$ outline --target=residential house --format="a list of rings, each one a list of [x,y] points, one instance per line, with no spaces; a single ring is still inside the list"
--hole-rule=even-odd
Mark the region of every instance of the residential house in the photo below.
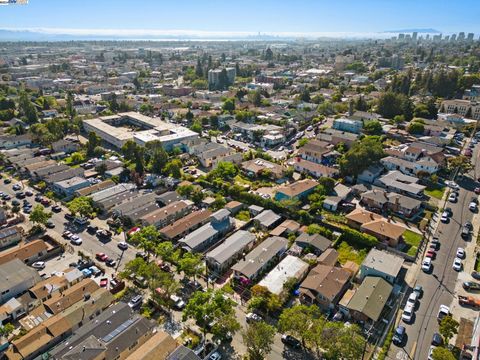
[[[360,266],[359,278],[362,280],[367,276],[380,277],[393,285],[397,280],[404,261],[402,257],[393,254],[388,252],[379,250],[372,248]]]
[[[202,358],[195,354],[195,352],[186,346],[180,345],[168,356],[167,356],[166,360],[201,360]]]
[[[324,155],[330,152],[328,148],[329,144],[326,142],[315,139],[312,139],[299,149],[297,153],[298,156],[305,160],[319,164],[322,164],[324,159]]]
[[[134,313],[125,303],[119,303],[106,310],[95,319],[82,326],[70,336],[65,343],[59,345],[50,352],[51,359],[58,360],[67,360],[76,359],[89,360],[102,359],[107,360],[122,359],[126,359],[148,341],[154,335],[154,323],[139,315]],[[172,349],[175,342],[170,337],[170,341],[164,343]],[[160,334],[166,334],[161,331]]]
[[[111,180],[106,180],[101,182],[75,191],[75,195],[78,196],[89,196],[92,194],[109,188],[115,186],[115,183]]]
[[[215,244],[234,227],[234,221],[230,216],[230,212],[225,209],[221,209],[211,215],[210,222],[206,224],[189,234],[179,241],[179,242],[185,250],[193,252],[203,252]]]
[[[0,303],[4,303],[9,300],[26,291],[41,281],[38,271],[26,265],[19,259],[13,259],[11,260],[0,264],[0,277],[2,280],[0,287]]]
[[[282,295],[285,291],[284,286],[290,278],[295,278],[299,282],[303,280],[308,271],[309,267],[308,263],[295,256],[288,255],[278,264],[260,281],[258,285],[267,288],[271,294]]]
[[[380,277],[366,277],[353,294],[349,294],[350,299],[342,304],[340,308],[348,313],[356,321],[360,321],[368,323],[375,323],[381,319],[384,309],[387,304],[393,289],[392,285]]]
[[[380,176],[384,170],[383,166],[379,165],[371,165],[360,174],[357,177],[358,182],[369,183],[373,183],[376,179],[380,177]]]
[[[424,192],[425,186],[419,184],[419,178],[402,174],[400,171],[394,170],[395,171],[390,171],[385,175],[377,179],[376,183],[380,186],[384,187],[389,191],[397,192],[397,193],[411,196],[419,198],[424,196]]]
[[[305,173],[317,178],[324,177],[328,177],[335,178],[339,176],[339,170],[334,168],[330,167],[324,165],[300,158],[296,158],[296,159],[292,161],[293,166],[295,171],[302,173]]]
[[[25,146],[31,146],[32,144],[32,137],[31,135],[27,133],[28,134],[18,135],[4,135],[0,136],[0,148],[7,149],[17,148]]]
[[[215,274],[220,275],[232,265],[246,251],[253,245],[256,239],[255,235],[245,230],[239,230],[230,236],[223,242],[205,255],[207,265]]]
[[[52,150],[56,153],[62,152],[67,154],[72,153],[77,151],[80,147],[79,143],[71,140],[72,139],[61,139],[57,141],[52,143]]]
[[[175,221],[189,213],[194,203],[189,200],[181,200],[170,204],[166,206],[155,210],[145,215],[140,218],[142,225],[145,226],[153,225],[159,228],[164,226]]]
[[[18,226],[12,226],[14,227],[9,227],[2,229],[0,229],[0,248],[4,248],[9,247],[16,244],[21,241],[22,237],[22,230],[23,229]]]
[[[351,119],[339,118],[340,119],[335,119],[333,123],[333,129],[335,129],[339,131],[345,131],[351,133],[359,134],[361,131],[363,127],[363,122],[361,121]]]
[[[166,360],[169,355],[173,353],[178,346],[177,342],[173,339],[171,335],[163,331],[159,331],[149,339],[130,354],[127,359],[130,360]]]
[[[272,229],[274,226],[278,224],[282,217],[271,210],[268,209],[263,211],[259,214],[254,217],[253,220],[254,224],[261,229],[265,231],[269,230],[267,229]]]
[[[303,233],[295,239],[295,244],[301,248],[306,251],[316,253],[314,254],[319,255],[327,250],[332,245],[332,241],[319,234],[313,234],[311,235],[307,233]]]
[[[372,189],[361,194],[361,203],[371,209],[375,209],[381,211],[391,211],[399,215],[409,218],[418,213],[421,209],[422,203],[420,200],[399,194],[395,193],[390,193],[380,189]]]
[[[48,247],[46,243],[42,240],[34,240],[27,243],[23,243],[15,247],[9,249],[0,253],[0,265],[7,263],[15,259],[18,259],[27,264],[31,264],[41,259],[47,255],[48,251]]]
[[[350,226],[357,229],[362,232],[375,236],[379,240],[388,243],[389,246],[396,247],[402,239],[402,237],[406,229],[405,227],[392,222],[380,215],[375,214],[364,209],[358,208],[346,215],[347,221]]]
[[[300,285],[300,301],[305,304],[311,305],[315,304],[325,311],[334,309],[341,298],[350,285],[351,274],[348,270],[332,265],[319,264],[311,270],[305,279]]]
[[[334,212],[338,209],[342,202],[346,201],[351,193],[351,188],[344,185],[338,182],[335,186],[331,195],[326,197],[323,204],[323,208]]]
[[[68,197],[72,196],[77,190],[85,188],[90,186],[91,184],[87,179],[77,176],[64,180],[55,182],[52,185],[52,190],[58,195]]]
[[[235,215],[245,208],[245,204],[242,203],[237,201],[231,200],[233,201],[228,202],[224,207],[225,209],[229,210],[232,215]]]
[[[434,161],[430,159],[426,158],[422,158],[414,162],[391,156],[383,158],[380,161],[385,168],[389,170],[397,170],[401,172],[406,175],[416,175],[420,172],[424,172],[430,174],[430,175],[436,173],[439,169],[439,165]]]
[[[295,199],[303,200],[304,199],[315,190],[318,185],[317,181],[309,179],[304,179],[287,185],[283,185],[278,188],[275,194],[275,198],[277,201]]]
[[[284,221],[279,225],[272,230],[270,231],[270,235],[273,236],[280,236],[292,234],[297,234],[301,226],[300,224],[293,220],[289,219],[288,219]]]
[[[210,210],[206,209],[202,209],[193,212],[178,220],[171,224],[164,227],[159,230],[159,234],[163,239],[171,241],[175,241],[185,236],[189,233],[197,229],[209,221],[212,214]]]
[[[284,177],[286,169],[282,166],[263,159],[254,159],[246,161],[241,164],[241,168],[247,175],[251,177],[264,176],[270,177],[278,179]]]
[[[288,240],[282,237],[269,237],[261,243],[232,267],[235,279],[246,284],[256,280],[261,274],[264,271],[273,263],[277,261],[286,252],[288,245]]]

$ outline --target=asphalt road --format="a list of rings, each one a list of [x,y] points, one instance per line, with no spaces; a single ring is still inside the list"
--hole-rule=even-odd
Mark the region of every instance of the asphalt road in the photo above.
[[[95,235],[91,235],[86,231],[86,227],[80,228],[74,226],[63,217],[69,211],[61,205],[62,211],[58,213],[53,213],[51,219],[56,226],[52,229],[47,229],[47,233],[59,241],[65,244],[70,244],[69,241],[62,238],[63,231],[68,230],[77,234],[83,241],[82,245],[78,246],[72,245],[75,251],[79,250],[88,255],[94,257],[96,253],[102,252],[106,254],[111,258],[119,260],[123,252],[118,247],[118,243],[124,239],[123,233],[120,235],[114,235],[110,241],[103,243]],[[13,178],[11,184],[4,184],[2,180],[0,183],[0,191],[8,194],[12,196],[12,201],[15,197],[15,192],[12,188],[17,181]],[[129,261],[135,257],[136,249],[130,248],[124,252],[120,263],[119,270]],[[90,221],[100,228],[108,228],[106,222],[98,219],[94,219]],[[25,198],[35,207],[36,203],[33,196]],[[25,185],[22,191],[30,190],[35,194],[38,192]],[[26,218],[28,223],[28,214],[24,214]],[[8,202],[11,207],[11,201]],[[47,210],[51,209],[48,206]]]
[[[479,173],[480,169],[475,170],[461,181],[457,181],[461,189],[456,203],[447,202],[446,207],[450,207],[454,211],[449,223],[440,223],[435,234],[439,239],[441,244],[436,257],[433,261],[433,269],[431,273],[426,273],[419,271],[416,284],[423,287],[424,293],[417,307],[412,324],[405,324],[402,320],[402,325],[406,326],[407,340],[403,349],[393,346],[390,357],[398,360],[419,359],[423,360],[427,358],[433,334],[438,331],[437,313],[441,304],[450,306],[454,298],[454,289],[458,274],[452,267],[458,246],[464,248],[467,242],[461,238],[461,228],[466,221],[472,221],[473,214],[468,208],[471,198],[475,195],[473,191],[475,184],[473,178],[477,178],[473,172]],[[473,160],[478,168],[478,150],[476,146]],[[467,241],[472,241],[471,237]]]

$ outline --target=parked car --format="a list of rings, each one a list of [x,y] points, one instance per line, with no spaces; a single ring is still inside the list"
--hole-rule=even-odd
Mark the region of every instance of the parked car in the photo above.
[[[452,192],[453,193],[450,193],[448,197],[448,201],[453,202],[451,203],[455,203],[457,200],[457,198],[456,193]]]
[[[29,190],[27,190],[26,189],[25,194],[27,197],[33,196],[33,192]]]
[[[143,300],[143,297],[140,295],[136,295],[128,302],[128,306],[133,309],[138,307],[142,304]]]
[[[87,278],[91,277],[92,273],[93,272],[89,269],[91,268],[85,268],[81,270],[85,278]]]
[[[175,308],[178,310],[182,310],[186,305],[186,304],[183,299],[182,300],[179,296],[172,294],[170,297],[170,299],[173,303]]]
[[[414,309],[414,305],[410,303],[407,302],[407,303],[404,308],[402,315],[402,320],[407,323],[409,323],[412,321],[413,317]]]
[[[439,311],[437,317],[438,322],[442,322],[440,321],[446,316],[450,314],[450,310],[448,306],[441,304],[439,308]]]
[[[105,261],[109,258],[108,257],[105,253],[97,253],[95,256],[97,260],[101,261]]]
[[[100,287],[107,287],[108,285],[108,278],[102,278],[100,281]]]
[[[478,207],[477,203],[473,202],[470,202],[469,206],[469,210],[473,212],[476,212],[478,208]]]
[[[98,228],[98,226],[89,225],[88,227],[87,225],[87,231],[88,233],[93,235],[94,234],[97,232]]]
[[[441,216],[440,220],[442,221],[440,222],[447,223],[449,222],[449,218],[450,218],[448,213],[445,211],[444,211]]]
[[[430,271],[432,266],[432,262],[431,258],[424,258],[423,262],[422,263],[422,269],[424,272],[428,272]]]
[[[66,220],[71,221],[73,221],[75,219],[74,215],[70,214],[71,213],[66,213],[64,216]]]
[[[403,342],[405,337],[406,331],[405,327],[401,325],[399,325],[396,329],[394,334],[392,340],[395,345],[400,346]]]
[[[301,342],[297,339],[290,335],[284,334],[283,334],[281,338],[281,340],[284,344],[289,346],[295,349],[300,349],[301,347]]]
[[[73,234],[69,231],[65,231],[62,233],[62,237],[67,239],[71,239],[70,238],[72,235]]]
[[[128,249],[128,244],[125,242],[119,242],[117,246],[118,246],[118,248],[124,251]]]
[[[409,296],[407,300],[407,303],[409,303],[415,306],[418,299],[418,294],[416,292],[412,292]]]
[[[89,269],[92,273],[92,275],[96,277],[102,274],[102,272],[99,268],[94,265],[95,266],[91,266]]]
[[[55,228],[55,224],[52,220],[48,220],[45,226],[48,228],[53,229],[51,228]]]
[[[464,225],[462,228],[461,235],[461,236],[463,239],[467,239],[469,237],[470,233],[470,229],[469,227]]]
[[[105,262],[107,266],[111,267],[115,267],[117,263],[116,260],[112,259],[113,258],[108,258]]]
[[[18,191],[21,190],[22,186],[19,184],[14,184],[12,188],[14,191]]]
[[[456,257],[460,259],[464,259],[466,255],[464,248],[460,247],[458,249],[457,248]]]
[[[461,271],[462,267],[462,263],[461,258],[460,260],[457,256],[454,260],[453,265],[452,264],[453,269],[457,271]]]
[[[41,261],[37,261],[39,262],[34,262],[31,266],[35,269],[39,270],[43,270],[44,269],[46,265],[45,266],[45,262]]]
[[[428,250],[426,253],[426,257],[429,258],[431,258],[433,261],[434,257],[435,259],[436,253],[434,250]]]
[[[423,295],[423,290],[422,286],[418,285],[412,290],[418,295],[418,299],[420,299]]]
[[[480,283],[473,282],[469,281],[465,282],[464,281],[462,285],[465,290],[470,291],[480,291]]]
[[[77,238],[75,239],[71,239],[70,242],[74,245],[78,245],[76,246],[82,245],[83,241],[81,238]]]
[[[58,213],[62,211],[62,209],[59,205],[55,205],[51,207],[51,208],[53,212]]]

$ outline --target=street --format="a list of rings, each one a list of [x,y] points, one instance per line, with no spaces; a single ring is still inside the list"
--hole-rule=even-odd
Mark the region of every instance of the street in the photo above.
[[[456,203],[447,202],[444,206],[452,208],[453,214],[448,223],[439,223],[435,236],[439,237],[440,247],[437,251],[436,257],[433,261],[433,271],[429,273],[422,272],[419,266],[415,267],[418,271],[415,285],[423,286],[424,294],[420,300],[411,324],[405,324],[402,320],[402,325],[406,326],[407,340],[403,349],[392,345],[388,358],[393,359],[403,360],[412,359],[426,359],[430,348],[433,334],[438,331],[438,325],[437,316],[440,305],[444,304],[450,307],[455,298],[455,288],[459,273],[452,268],[458,247],[466,247],[470,241],[476,242],[476,238],[473,234],[477,234],[477,228],[472,232],[472,236],[466,240],[462,239],[461,234],[462,226],[468,221],[472,221],[474,214],[468,207],[472,197],[476,196],[473,192],[476,176],[480,171],[477,164],[478,150],[476,146],[472,159],[475,169],[465,176],[463,180],[456,181],[460,187],[459,196]],[[424,257],[419,256],[417,261],[420,265]],[[467,252],[467,258],[474,255]]]

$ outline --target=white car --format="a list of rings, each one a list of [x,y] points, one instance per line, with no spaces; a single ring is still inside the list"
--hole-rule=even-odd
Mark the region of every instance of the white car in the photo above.
[[[186,305],[184,301],[179,297],[176,295],[172,294],[170,297],[170,299],[174,304],[175,307],[180,310],[184,308]]]
[[[432,262],[431,258],[424,258],[423,262],[422,263],[422,269],[424,272],[428,272],[430,271],[432,266]]]
[[[430,346],[428,354],[428,356],[427,360],[433,360],[433,351],[435,348],[435,346]]]
[[[78,238],[74,239],[72,237],[71,242],[74,245],[81,245],[83,242],[81,238],[77,237]]]
[[[454,260],[453,265],[453,269],[457,271],[460,271],[462,268],[462,260],[457,257]]]
[[[446,185],[451,188],[454,189],[459,190],[459,186],[456,182],[447,180],[446,182],[445,180],[445,185]]]
[[[418,299],[418,293],[416,292],[412,292],[409,296],[407,300],[407,304],[411,304],[415,306],[416,303]]]
[[[410,303],[407,302],[402,314],[402,320],[407,323],[409,323],[412,321],[414,310],[414,304]]]
[[[456,255],[456,257],[460,259],[464,259],[466,254],[464,248],[459,247],[457,250]]]
[[[209,358],[209,360],[221,360],[222,358],[222,357],[219,352],[215,351],[217,352],[212,353]]]
[[[476,211],[478,206],[477,205],[475,202],[470,202],[469,206],[469,210],[474,211]]]
[[[444,211],[441,216],[441,222],[446,223],[449,221],[449,213],[446,211]]]
[[[41,270],[45,268],[45,262],[41,261],[37,261],[39,262],[35,262],[31,265],[34,269]]]
[[[448,199],[448,201],[452,202],[456,202],[457,201],[457,197],[456,193],[450,193]]]
[[[79,238],[80,237],[76,234],[72,234],[70,237],[70,240],[78,240]]]
[[[127,250],[128,248],[128,244],[125,242],[119,242],[118,244],[118,248],[122,250]]]
[[[262,320],[262,317],[254,313],[248,313],[246,316],[246,321],[249,322],[258,322]]]

